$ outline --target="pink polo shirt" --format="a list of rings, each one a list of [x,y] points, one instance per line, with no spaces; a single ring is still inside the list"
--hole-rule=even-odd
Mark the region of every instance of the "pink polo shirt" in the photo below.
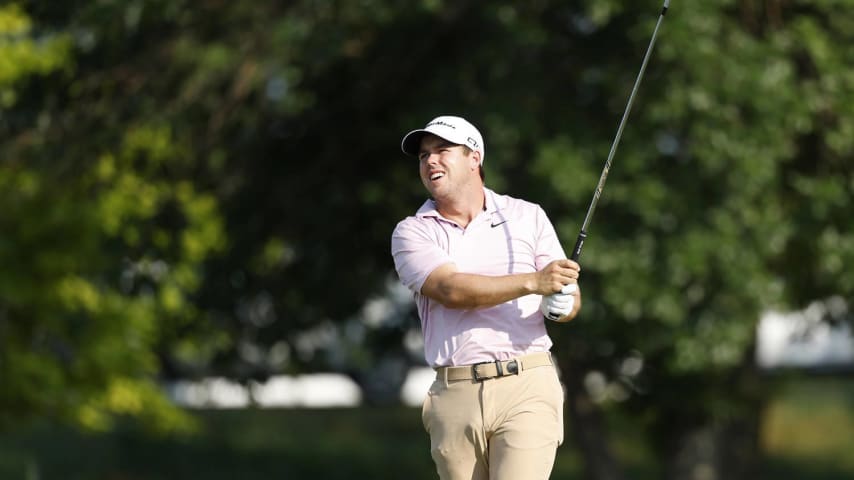
[[[566,258],[553,226],[540,206],[526,201],[499,194],[485,188],[486,208],[465,229],[440,215],[432,200],[427,200],[415,215],[400,221],[393,232],[391,247],[396,269],[402,284],[413,291],[421,320],[426,360],[432,367],[473,364],[486,361],[503,360],[530,353],[548,351],[552,343],[546,331],[543,317],[539,310],[541,295],[527,295],[493,307],[465,310],[448,308],[421,294],[421,288],[431,272],[443,264],[454,263],[461,272],[495,276],[518,273],[528,273],[540,270],[553,260]]]

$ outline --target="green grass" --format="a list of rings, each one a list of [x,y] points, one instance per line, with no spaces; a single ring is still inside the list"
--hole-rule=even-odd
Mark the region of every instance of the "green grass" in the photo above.
[[[402,472],[416,471],[410,478],[432,478],[417,472],[432,472],[432,463],[426,451],[427,439],[420,430],[420,412],[410,408],[379,409],[209,411],[197,413],[205,426],[204,434],[194,438],[157,439],[141,434],[130,426],[109,435],[83,435],[67,430],[42,427],[0,440],[0,479],[23,478],[28,463],[38,462],[41,478],[96,479],[174,479],[201,478],[209,479],[314,478],[320,479],[395,478]]]
[[[789,478],[792,472],[801,472],[802,478],[832,480],[854,478],[854,397],[854,381],[828,378],[788,383],[766,411],[763,419],[762,448],[766,456],[766,468],[769,478]]]
[[[205,428],[203,434],[189,438],[151,438],[129,424],[108,435],[83,434],[71,430],[41,425],[0,435],[0,479],[66,479],[121,480],[165,479],[352,479],[356,478],[416,480],[437,478],[428,451],[429,441],[422,429],[419,409],[402,407],[386,409],[376,408],[309,410],[286,409],[280,410],[201,411],[197,413]],[[850,454],[854,439],[854,385],[851,381],[813,380],[795,382],[783,390],[765,413],[762,436],[764,478],[823,480],[854,478],[854,455]],[[614,449],[624,463],[629,479],[655,479],[658,471],[639,433],[627,421],[615,435]],[[553,478],[580,478],[581,459],[572,445],[564,445],[558,451]]]

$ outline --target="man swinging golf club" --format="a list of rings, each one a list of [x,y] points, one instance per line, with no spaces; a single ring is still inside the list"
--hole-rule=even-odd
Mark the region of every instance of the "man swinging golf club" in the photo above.
[[[581,295],[577,284],[580,272],[579,264],[567,258],[552,225],[541,206],[497,193],[484,186],[482,168],[485,151],[482,135],[471,123],[457,116],[441,116],[403,137],[402,150],[418,158],[421,180],[431,196],[416,213],[400,222],[392,234],[392,254],[401,282],[414,292],[425,341],[425,357],[438,374],[423,405],[423,423],[431,438],[431,452],[441,479],[494,479],[548,479],[558,445],[563,441],[563,391],[549,351],[552,344],[545,327],[544,316],[563,322],[573,319],[579,312]]]

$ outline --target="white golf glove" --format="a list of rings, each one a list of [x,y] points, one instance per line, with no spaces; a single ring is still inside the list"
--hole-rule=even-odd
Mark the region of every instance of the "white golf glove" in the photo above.
[[[572,312],[575,302],[575,298],[574,293],[578,288],[577,284],[569,284],[564,286],[560,293],[556,293],[542,297],[540,309],[544,316],[549,319],[555,321]]]

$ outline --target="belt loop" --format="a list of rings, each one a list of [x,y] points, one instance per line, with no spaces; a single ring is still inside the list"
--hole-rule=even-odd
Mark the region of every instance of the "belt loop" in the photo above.
[[[444,386],[446,389],[449,388],[449,381],[448,379],[450,367],[444,367],[442,368],[441,369],[441,374],[443,377],[444,382]]]

